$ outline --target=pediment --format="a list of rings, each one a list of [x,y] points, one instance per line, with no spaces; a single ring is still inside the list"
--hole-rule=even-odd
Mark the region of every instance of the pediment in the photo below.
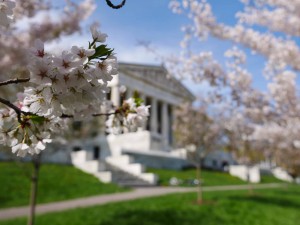
[[[119,66],[119,71],[124,75],[133,77],[137,79],[142,80],[149,84],[160,88],[168,92],[175,94],[180,97],[188,100],[193,101],[195,98],[193,94],[179,81],[169,74],[167,70],[162,66],[154,66],[150,65],[134,64],[120,63]]]

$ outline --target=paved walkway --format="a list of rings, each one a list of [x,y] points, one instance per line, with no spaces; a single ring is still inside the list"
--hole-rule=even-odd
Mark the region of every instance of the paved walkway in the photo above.
[[[130,192],[112,194],[95,196],[88,197],[65,201],[43,204],[39,204],[36,209],[37,214],[47,213],[52,212],[57,212],[65,210],[72,209],[80,207],[86,207],[105,204],[108,203],[118,202],[149,197],[159,196],[174,193],[178,193],[195,192],[197,188],[181,187],[148,187],[144,188],[137,188]],[[19,217],[24,217],[28,215],[29,209],[26,205],[26,207],[21,207],[9,208],[0,210],[0,220],[9,219]],[[240,190],[249,189],[249,185],[233,185],[231,186],[219,186],[203,187],[203,191],[207,192],[212,191]],[[272,184],[260,184],[250,185],[254,189],[277,188],[282,187],[286,184],[280,184],[274,183]]]

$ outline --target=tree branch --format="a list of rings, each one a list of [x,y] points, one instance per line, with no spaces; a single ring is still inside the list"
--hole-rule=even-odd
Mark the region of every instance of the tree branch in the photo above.
[[[9,101],[0,97],[0,103],[1,103],[9,107],[10,108],[11,108],[16,112],[18,120],[19,123],[23,123],[22,119],[21,118],[21,114],[28,115],[34,115],[33,113],[29,112],[25,112],[23,111],[15,105],[13,104]]]
[[[103,116],[107,116],[114,115],[120,113],[119,111],[114,111],[116,112],[107,113],[103,113],[93,114],[93,117]]]
[[[107,5],[114,9],[120,9],[121,8],[125,5],[126,1],[127,0],[123,0],[120,4],[116,5],[115,5],[110,1],[112,0],[106,0]]]
[[[16,106],[9,101],[0,97],[0,102],[4,104],[10,108],[11,108],[16,112],[19,124],[20,123],[22,123],[21,115],[22,111]]]
[[[23,122],[21,116],[21,114],[28,115],[34,115],[33,113],[29,112],[25,112],[23,111],[15,105],[13,104],[9,101],[0,97],[0,103],[1,103],[7,106],[15,111],[17,115],[18,121],[20,123],[22,123]],[[94,114],[91,116],[95,117],[102,116],[107,116],[114,115],[120,113],[117,109],[115,112],[107,113],[102,113]],[[73,117],[75,116],[71,115],[62,114],[61,118],[75,118]]]
[[[107,116],[114,115],[119,113],[119,111],[114,111],[116,112],[106,113],[102,113],[94,114],[91,116],[95,117],[102,116]],[[62,114],[61,118],[72,118],[75,116],[72,115]]]
[[[29,82],[30,80],[30,78],[23,78],[25,79],[20,78],[16,78],[16,79],[7,80],[7,81],[0,82],[0,86],[8,85],[11,84],[15,84]]]

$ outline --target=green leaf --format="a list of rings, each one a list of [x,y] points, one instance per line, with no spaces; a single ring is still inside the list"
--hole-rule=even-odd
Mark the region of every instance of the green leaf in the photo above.
[[[142,101],[144,100],[138,97],[134,97],[134,100],[137,107],[141,106],[144,101]]]
[[[106,57],[110,56],[112,54],[113,50],[113,49],[108,48],[107,45],[101,45],[95,48],[95,54],[89,57],[89,61],[93,59],[98,59],[105,56]]]
[[[45,120],[45,118],[37,115],[30,115],[30,118],[33,123],[35,123],[42,124]]]

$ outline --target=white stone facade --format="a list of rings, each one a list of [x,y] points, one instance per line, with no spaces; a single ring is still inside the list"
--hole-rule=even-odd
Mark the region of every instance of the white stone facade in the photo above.
[[[252,167],[244,165],[230,165],[229,167],[229,171],[230,175],[235,176],[245,181],[247,181],[253,183],[259,183],[261,179],[260,175],[260,171],[258,166],[252,166]]]

